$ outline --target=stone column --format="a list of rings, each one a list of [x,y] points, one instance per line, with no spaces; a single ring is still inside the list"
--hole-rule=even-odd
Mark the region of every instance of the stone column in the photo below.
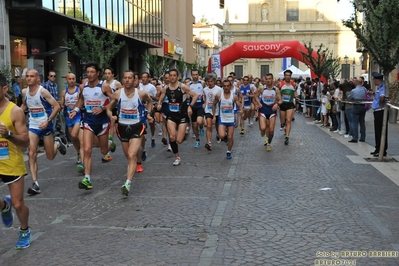
[[[66,75],[69,71],[68,64],[68,52],[66,51],[54,55],[54,69],[53,69],[56,73],[57,77],[56,78],[56,82],[59,88],[59,93],[66,87],[66,83],[65,79]],[[53,25],[52,28],[52,33],[53,37],[52,42],[52,47],[50,47],[50,50],[54,49],[60,46],[66,46],[64,40],[67,40],[67,27],[62,25]],[[47,77],[48,72],[43,74]]]
[[[118,71],[118,79],[122,84],[123,78],[123,72],[129,69],[129,53],[128,44],[125,44],[119,51],[117,57],[118,55],[119,60]]]

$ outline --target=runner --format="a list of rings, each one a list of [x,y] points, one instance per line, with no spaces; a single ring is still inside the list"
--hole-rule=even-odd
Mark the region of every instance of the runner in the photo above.
[[[59,137],[54,138],[52,121],[60,110],[60,104],[51,96],[50,92],[42,87],[39,83],[40,79],[39,74],[36,69],[31,69],[26,72],[26,83],[29,86],[22,91],[23,104],[21,106],[22,110],[28,109],[29,115],[29,124],[28,124],[30,144],[29,145],[29,166],[33,183],[31,188],[28,189],[27,193],[31,195],[41,194],[41,192],[37,178],[38,169],[37,158],[37,152],[40,138],[43,138],[44,147],[46,156],[49,160],[53,160],[55,157],[58,149],[62,155],[66,155],[66,144],[63,143]]]
[[[77,153],[77,163],[78,165],[82,164],[81,158],[80,154],[83,154],[83,148],[80,144],[80,140],[82,136],[82,132],[80,129],[81,114],[79,113],[72,119],[69,118],[69,113],[71,112],[78,101],[79,97],[79,86],[76,85],[76,76],[72,73],[68,73],[66,76],[67,88],[61,92],[61,98],[60,100],[61,106],[64,112],[65,118],[66,127],[68,128],[69,135],[71,136],[73,145]]]
[[[110,125],[110,121],[107,115],[105,106],[109,103],[109,99],[112,95],[112,90],[110,86],[104,82],[100,80],[101,69],[97,63],[94,62],[86,64],[86,72],[88,80],[84,85],[83,90],[76,105],[70,113],[69,117],[72,119],[79,113],[83,105],[85,108],[86,112],[83,116],[82,124],[83,126],[83,142],[84,154],[83,158],[85,177],[79,182],[78,186],[79,188],[88,190],[93,188],[91,181],[92,157],[91,159],[93,143],[94,139],[98,139],[98,145],[103,155],[107,154],[108,150],[115,151],[115,146],[112,145],[112,141],[108,140],[108,133]]]
[[[253,88],[249,82],[249,77],[244,75],[243,79],[243,83],[240,87],[240,90],[243,97],[243,103],[244,103],[243,107],[243,111],[242,113],[240,122],[241,130],[240,134],[242,135],[245,134],[244,126],[246,118],[250,119],[251,115],[251,111],[252,97],[254,92]]]
[[[107,107],[107,114],[112,120],[112,116],[117,122],[116,127],[117,135],[121,142],[122,148],[125,156],[128,161],[127,172],[127,179],[125,183],[121,188],[122,194],[128,196],[133,178],[136,171],[137,161],[137,155],[142,143],[142,139],[145,129],[145,125],[140,120],[140,109],[142,108],[144,100],[146,103],[146,108],[148,111],[147,118],[149,122],[154,121],[150,114],[152,110],[152,102],[149,95],[146,91],[137,89],[139,75],[130,70],[126,70],[123,78],[124,88],[113,93],[111,102]],[[115,118],[112,110],[117,107],[117,116]]]
[[[7,185],[10,193],[10,195],[4,197],[0,202],[0,210],[2,221],[5,227],[11,227],[13,223],[13,218],[12,207],[14,207],[18,218],[20,222],[19,238],[15,247],[17,249],[24,249],[30,246],[30,240],[31,232],[28,224],[29,216],[29,210],[24,201],[24,177],[27,173],[23,156],[22,147],[28,147],[30,142],[24,112],[17,106],[8,100],[5,96],[8,90],[7,81],[5,76],[0,73],[0,143],[1,147],[0,158],[0,181]],[[28,70],[29,76],[34,72]]]
[[[111,88],[113,93],[118,90],[122,88],[122,87],[121,83],[114,78],[114,70],[110,67],[108,67],[104,69],[104,75],[105,79],[104,82],[108,84]],[[117,146],[116,145],[113,140],[115,131],[115,121],[113,117],[112,119],[110,119],[109,139],[112,143],[113,141],[113,146]],[[112,155],[111,157],[110,152],[107,153],[107,154],[103,156],[102,161],[103,162],[108,162],[112,160]]]
[[[204,136],[204,131],[203,127],[204,123],[204,111],[203,106],[204,100],[203,102],[204,89],[203,91],[204,86],[203,82],[199,80],[199,72],[196,68],[191,71],[192,80],[189,85],[191,90],[197,94],[198,98],[192,109],[192,113],[191,118],[193,132],[195,136],[196,139],[194,147],[199,149],[200,145],[200,136]]]
[[[217,94],[213,102],[212,111],[213,114],[216,114],[216,107],[218,106],[219,111],[218,116],[213,116],[213,123],[217,119],[219,119],[218,133],[220,138],[223,140],[227,139],[228,148],[226,154],[226,159],[232,159],[232,149],[234,142],[233,138],[236,121],[234,112],[235,106],[239,106],[239,112],[242,112],[242,108],[241,104],[237,95],[232,92],[232,84],[229,80],[225,79],[222,84],[223,84],[223,91],[221,94]],[[227,131],[227,137],[226,134],[226,129]]]
[[[159,109],[161,108],[163,100],[167,95],[169,103],[169,112],[167,122],[167,126],[169,134],[171,147],[173,152],[175,156],[174,166],[180,165],[181,161],[178,151],[178,144],[181,144],[184,140],[186,132],[186,128],[188,120],[187,109],[193,107],[196,102],[198,97],[196,93],[192,92],[188,86],[179,82],[178,80],[179,76],[179,73],[177,69],[173,69],[169,71],[170,82],[165,91],[161,95],[157,107]],[[191,96],[191,101],[190,105],[187,105],[186,100],[187,95]],[[177,134],[175,133],[177,128]]]
[[[271,151],[271,143],[273,139],[274,134],[275,122],[277,114],[278,104],[281,97],[280,94],[279,89],[273,85],[273,74],[270,73],[263,77],[262,78],[262,84],[264,83],[266,85],[262,88],[257,90],[254,99],[259,109],[259,113],[258,115],[259,119],[259,123],[260,133],[262,137],[266,136],[264,143],[267,151]]]
[[[285,137],[284,144],[287,145],[289,144],[289,139],[291,128],[291,123],[294,113],[295,108],[294,103],[294,98],[296,98],[299,102],[299,98],[296,92],[295,83],[291,79],[292,71],[288,69],[284,72],[284,78],[281,82],[281,90],[280,88],[281,97],[279,100],[280,112],[281,120],[280,118],[281,123],[281,127],[284,128],[285,126]]]
[[[215,100],[215,96],[222,93],[222,88],[219,87],[215,85],[216,80],[216,76],[213,74],[207,74],[205,78],[205,81],[207,85],[208,86],[204,88],[204,102],[203,107],[205,111],[206,127],[207,127],[206,132],[207,144],[206,142],[205,147],[208,151],[212,151],[212,143],[211,145],[212,135],[213,119],[214,115],[217,116],[218,112],[218,107],[216,110],[216,114],[212,113],[214,98]],[[216,119],[215,126],[216,129],[218,129],[218,119]]]

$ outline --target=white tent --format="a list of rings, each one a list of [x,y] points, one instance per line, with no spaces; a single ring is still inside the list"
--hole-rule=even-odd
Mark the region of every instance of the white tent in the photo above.
[[[292,65],[285,70],[289,70],[288,69],[292,71],[292,75],[291,78],[299,78],[300,76],[304,78],[306,77],[310,77],[310,70],[306,72],[303,71],[299,69],[293,65]],[[284,71],[281,72],[277,74],[277,77],[280,78],[284,78]]]

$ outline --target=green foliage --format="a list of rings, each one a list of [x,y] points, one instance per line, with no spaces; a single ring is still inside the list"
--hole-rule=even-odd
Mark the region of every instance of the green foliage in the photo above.
[[[98,63],[101,68],[109,65],[112,59],[125,44],[125,42],[123,41],[117,44],[115,43],[116,33],[112,32],[106,32],[99,34],[97,30],[89,26],[84,26],[82,32],[75,25],[73,28],[74,35],[74,39],[72,39],[65,41],[66,45],[71,48],[72,53],[78,57],[85,62],[89,62],[93,61]]]
[[[180,54],[178,60],[176,63],[176,67],[178,70],[180,74],[180,78],[183,78],[185,69],[186,67],[186,62],[185,64],[184,59]]]
[[[324,48],[324,46],[322,43],[318,46],[317,46],[315,51],[310,41],[308,44],[304,44],[306,50],[304,51],[300,50],[304,63],[308,64],[310,68],[315,74],[320,79],[323,75],[327,80],[330,74],[335,78],[340,72],[340,57],[334,57],[332,52],[328,48]]]
[[[195,61],[194,63],[186,63],[187,69],[191,72],[192,69],[197,69],[199,73],[199,76],[204,77],[206,75],[207,71],[207,66],[201,66],[199,62]]]
[[[362,2],[362,8],[364,19],[362,22],[361,13],[357,12],[360,6],[356,6],[356,1],[352,1],[355,9],[351,17],[343,22],[345,26],[351,29],[367,51],[371,55],[373,60],[381,67],[385,76],[386,76],[395,68],[399,61],[399,35],[397,31],[397,25],[399,25],[399,5],[397,1],[380,0],[380,1],[367,0]]]
[[[5,65],[1,67],[0,68],[0,73],[4,75],[6,78],[8,85],[8,93],[12,99],[14,96],[14,92],[12,86],[12,70],[10,65]]]
[[[70,17],[75,17],[77,19],[82,20],[86,22],[90,22],[91,21],[89,17],[85,14],[83,15],[82,11],[78,9],[70,9],[66,11],[66,15]]]
[[[171,58],[163,57],[160,61],[160,56],[159,58],[158,53],[156,50],[156,54],[151,54],[147,52],[141,56],[143,57],[142,58],[146,65],[146,66],[149,70],[149,72],[151,76],[155,75],[162,76],[168,69],[169,71],[170,65],[171,65],[173,60]]]

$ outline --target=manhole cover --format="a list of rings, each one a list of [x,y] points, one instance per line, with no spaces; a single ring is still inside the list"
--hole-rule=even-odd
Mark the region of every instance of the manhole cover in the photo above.
[[[383,157],[382,163],[383,162],[398,162],[395,158],[391,157]],[[380,162],[377,160],[379,159],[374,157],[372,158],[366,158],[364,159],[368,162]]]

